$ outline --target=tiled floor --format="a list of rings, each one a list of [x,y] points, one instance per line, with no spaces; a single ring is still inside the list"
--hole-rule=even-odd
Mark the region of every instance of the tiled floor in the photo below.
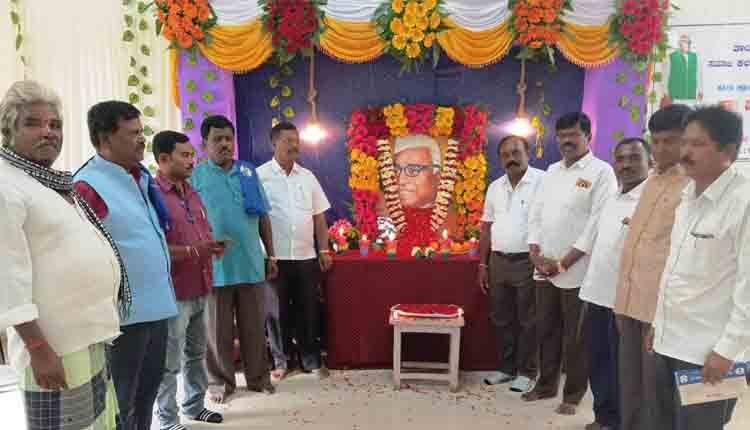
[[[228,405],[215,408],[225,414],[226,422],[221,425],[212,425],[187,423],[191,429],[200,430],[246,429],[290,430],[295,429],[326,430],[341,429],[364,430],[407,429],[453,430],[542,429],[579,429],[592,420],[590,395],[586,397],[577,416],[564,417],[554,414],[555,399],[530,404],[522,402],[517,394],[508,391],[507,386],[487,387],[480,384],[482,373],[462,373],[462,390],[452,395],[442,384],[412,384],[398,392],[392,389],[389,370],[332,372],[331,378],[319,381],[310,375],[292,376],[279,384],[277,394],[271,396],[241,392],[234,397]],[[0,394],[0,409],[4,418],[1,426],[3,430],[24,430],[20,400],[17,393]],[[745,430],[750,428],[750,409],[745,402],[740,402],[735,418],[727,430]],[[155,422],[154,430],[159,429]]]

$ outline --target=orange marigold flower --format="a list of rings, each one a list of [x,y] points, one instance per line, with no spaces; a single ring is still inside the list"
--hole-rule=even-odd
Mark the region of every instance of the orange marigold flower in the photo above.
[[[406,53],[409,58],[413,59],[418,57],[421,51],[419,44],[415,43],[409,43],[409,44],[406,50]]]
[[[518,3],[515,9],[516,9],[516,15],[520,17],[527,17],[529,14],[529,9],[522,3]]]
[[[203,40],[205,36],[201,28],[197,27],[196,27],[192,34],[194,36],[195,40]]]
[[[182,22],[180,18],[176,15],[172,14],[170,14],[167,19],[167,25],[171,27],[172,27],[172,29],[176,31],[178,29],[182,27]]]
[[[184,6],[184,10],[183,11],[184,17],[191,19],[198,17],[198,8],[193,4],[189,3]]]
[[[436,29],[440,24],[442,20],[440,14],[436,11],[434,12],[433,12],[430,18],[430,26],[432,29]]]
[[[526,31],[529,27],[529,24],[527,20],[522,17],[517,17],[515,21],[515,27],[517,31],[522,32]]]
[[[533,7],[538,7],[542,5],[542,0],[527,0],[528,4]]]
[[[435,37],[434,33],[428,33],[425,37],[423,41],[423,43],[426,48],[431,48],[434,42]]]
[[[529,44],[530,47],[534,49],[538,49],[542,47],[543,45],[544,44],[540,41],[536,40]]]
[[[545,23],[551,23],[555,21],[557,17],[557,12],[553,9],[545,9],[543,15],[543,19]]]
[[[542,0],[542,6],[545,8],[554,8],[555,6],[555,0]]]
[[[186,34],[184,37],[179,37],[177,41],[178,45],[179,46],[184,49],[187,49],[191,47],[193,43],[193,38]]]
[[[407,40],[406,36],[397,34],[392,38],[391,42],[394,48],[398,50],[403,50],[406,46]]]
[[[168,41],[174,41],[175,37],[175,35],[173,31],[169,26],[165,26],[163,29],[162,34]]]
[[[394,0],[391,4],[391,8],[394,12],[398,14],[402,12],[404,8],[404,5],[402,0]]]
[[[209,19],[210,17],[210,10],[208,6],[202,6],[198,8],[198,19],[201,21],[205,21]]]
[[[542,13],[541,9],[537,8],[532,8],[529,13],[529,17],[528,18],[531,23],[536,23],[534,24],[541,22],[543,13]]]
[[[425,39],[424,38],[424,32],[418,29],[418,28],[414,28],[410,30],[409,35],[408,35],[411,40],[415,42],[420,42]]]

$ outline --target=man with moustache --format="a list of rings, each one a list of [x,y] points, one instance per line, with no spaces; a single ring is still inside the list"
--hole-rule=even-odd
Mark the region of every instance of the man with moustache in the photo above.
[[[164,371],[168,329],[166,320],[178,314],[170,271],[170,255],[164,232],[169,230],[170,218],[159,189],[149,172],[140,162],[144,159],[145,139],[138,109],[131,104],[119,101],[106,101],[95,105],[88,111],[88,125],[90,137],[97,154],[75,174],[76,189],[92,208],[110,232],[122,255],[133,291],[133,306],[129,317],[121,321],[121,336],[116,339],[109,351],[109,364],[115,384],[120,412],[118,416],[118,429],[150,429],[154,404]]]
[[[577,406],[587,390],[588,366],[584,345],[584,337],[579,329],[582,307],[579,292],[590,258],[584,255],[575,265],[579,255],[572,249],[586,239],[585,232],[588,225],[595,223],[607,199],[616,192],[617,182],[612,168],[605,162],[594,157],[589,148],[591,136],[591,121],[582,111],[564,114],[556,123],[556,135],[563,160],[550,166],[542,179],[538,193],[531,210],[528,241],[532,262],[536,268],[537,290],[538,339],[540,347],[540,376],[534,389],[522,396],[527,402],[557,397],[563,354],[566,367],[566,376],[562,402],[555,412],[566,415],[575,414]]]
[[[422,135],[411,135],[397,138],[395,143],[394,158],[395,172],[397,176],[399,185],[399,194],[403,207],[428,208],[434,206],[440,179],[441,158],[439,145],[432,138]]]
[[[206,300],[212,289],[212,274],[211,257],[223,255],[224,243],[213,240],[205,209],[200,196],[187,181],[193,172],[195,150],[186,135],[173,131],[162,131],[155,135],[152,142],[154,157],[159,166],[156,181],[163,195],[172,220],[172,227],[166,236],[172,261],[172,276],[177,300],[178,316],[169,319],[165,371],[158,395],[158,414],[162,430],[185,430],[179,419],[176,397],[177,387],[177,376],[182,372],[183,377],[184,399],[181,413],[191,420],[213,423],[223,422],[221,414],[205,409],[204,400],[208,385],[204,361],[207,347],[205,316]]]
[[[639,202],[629,224],[622,254],[614,308],[619,336],[618,354],[620,430],[659,430],[653,422],[655,383],[653,354],[644,352],[643,345],[655,312],[660,280],[669,251],[671,233],[674,222],[675,209],[680,202],[683,190],[687,182],[683,168],[679,165],[681,141],[684,128],[684,120],[692,110],[686,105],[671,105],[654,113],[649,120],[648,127],[651,137],[651,152],[656,167],[644,186]]]
[[[534,267],[529,258],[528,247],[528,220],[529,208],[536,195],[543,171],[528,166],[530,143],[522,136],[508,135],[501,139],[498,145],[498,155],[506,174],[490,184],[486,196],[481,228],[480,245],[479,284],[484,294],[489,294],[491,312],[490,317],[495,329],[499,371],[485,378],[484,382],[489,385],[511,382],[511,391],[528,392],[536,378],[538,363],[538,352],[535,328],[535,286],[533,278]]]
[[[55,93],[33,81],[21,81],[13,84],[0,102],[0,212],[2,216],[0,227],[0,330],[8,329],[10,363],[18,373],[19,387],[24,401],[27,428],[42,430],[69,428],[87,430],[115,428],[117,405],[113,384],[107,369],[105,344],[118,336],[120,332],[118,310],[125,316],[130,312],[133,298],[118,250],[109,233],[88,206],[74,190],[71,173],[51,169],[61,150],[63,142],[61,102]]]
[[[195,167],[191,183],[200,194],[207,208],[209,222],[215,238],[227,245],[223,256],[213,258],[213,290],[208,299],[208,344],[207,365],[209,377],[209,397],[216,403],[224,403],[236,390],[234,351],[235,320],[245,376],[248,390],[273,394],[275,390],[268,373],[264,324],[265,314],[264,306],[265,296],[263,285],[266,279],[273,279],[278,272],[268,211],[269,205],[255,168],[251,163],[233,159],[235,144],[235,127],[224,115],[208,116],[201,125],[202,146],[209,158]],[[268,256],[264,255],[261,240]]]
[[[675,212],[675,221],[671,236],[670,251],[661,280],[655,316],[652,325],[654,329],[647,339],[646,348],[655,351],[656,367],[656,398],[657,428],[668,430],[720,430],[730,421],[737,399],[716,401],[685,406],[681,404],[675,381],[675,371],[699,369],[705,384],[719,384],[735,362],[742,359],[750,344],[750,181],[734,167],[742,139],[742,117],[717,106],[698,108],[687,117],[681,148],[681,164],[690,180],[683,192],[682,200]]]
[[[328,245],[328,236],[325,212],[330,206],[322,187],[312,172],[296,163],[299,156],[299,135],[295,125],[282,121],[271,129],[270,138],[274,151],[273,158],[258,168],[258,174],[270,200],[270,217],[274,233],[274,248],[279,261],[279,276],[272,286],[279,299],[279,331],[270,331],[269,335],[274,355],[274,378],[281,379],[297,364],[305,371],[312,371],[319,377],[326,377],[326,371],[322,366],[319,338],[320,309],[318,288],[320,273],[329,270],[333,262]],[[301,363],[295,363],[296,355],[301,356]],[[292,342],[293,336],[296,340],[296,346]],[[316,240],[318,256],[316,256]]]
[[[586,344],[589,363],[589,380],[594,399],[593,405],[595,421],[586,426],[586,430],[608,430],[619,428],[617,347],[618,335],[613,310],[620,259],[631,218],[642,193],[648,175],[650,158],[647,143],[641,138],[626,138],[614,147],[614,169],[620,185],[619,192],[609,197],[602,210],[598,222],[590,223],[584,233],[584,239],[576,244],[572,251],[579,253],[578,258],[590,254],[591,260],[580,291],[580,298],[586,302],[585,321]]]

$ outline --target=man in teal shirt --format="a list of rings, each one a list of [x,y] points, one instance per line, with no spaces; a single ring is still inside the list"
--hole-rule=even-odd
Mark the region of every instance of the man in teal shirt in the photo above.
[[[263,282],[276,276],[278,272],[273,246],[271,226],[268,214],[269,204],[253,165],[247,162],[234,160],[235,130],[233,125],[226,117],[218,115],[206,118],[201,127],[202,144],[209,157],[195,168],[191,182],[205,203],[214,238],[225,243],[226,251],[223,257],[215,257],[213,263],[213,291],[208,300],[208,351],[206,360],[209,379],[209,396],[215,403],[222,403],[236,390],[235,369],[233,357],[234,337],[234,325],[236,321],[245,376],[249,390],[272,394],[275,390],[268,374],[264,324],[265,315]],[[261,246],[261,239],[267,252],[267,260]]]

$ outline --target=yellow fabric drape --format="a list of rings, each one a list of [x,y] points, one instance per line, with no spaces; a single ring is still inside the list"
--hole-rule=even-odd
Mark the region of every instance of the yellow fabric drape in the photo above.
[[[562,36],[557,45],[561,53],[570,61],[582,67],[589,68],[605,65],[613,61],[618,56],[618,48],[609,44],[609,25],[595,26],[587,26],[579,25],[574,23],[566,22],[565,27],[566,31]]]
[[[438,34],[437,39],[445,53],[453,60],[468,67],[480,67],[497,62],[507,54],[512,44],[513,40],[506,21],[491,29],[480,31],[472,31],[458,26],[449,18],[444,21],[452,29]]]
[[[218,25],[208,31],[214,40],[208,45],[199,44],[199,49],[207,59],[220,67],[236,73],[243,73],[261,66],[274,53],[270,34],[263,31],[261,19],[256,19],[243,25]],[[457,25],[448,17],[445,21],[451,29],[437,35],[437,41],[448,56],[455,61],[468,67],[481,67],[499,61],[508,53],[513,43],[513,38],[506,21],[491,29],[480,31],[471,31]],[[362,63],[374,60],[383,53],[384,45],[377,35],[374,24],[365,22],[349,22],[326,17],[327,30],[320,37],[321,50],[338,60],[350,63]],[[570,61],[582,67],[590,68],[608,64],[618,56],[617,47],[609,45],[609,29],[608,25],[588,26],[566,22],[566,29],[557,45],[560,52]],[[172,96],[174,103],[179,106],[180,97],[177,77],[178,57],[176,52],[171,52],[171,72],[173,77]]]
[[[236,73],[242,73],[256,68],[263,64],[273,53],[271,35],[263,31],[261,19],[256,19],[246,24],[240,25],[221,25],[213,27],[209,32],[213,40],[209,45],[198,44],[201,52],[206,58],[218,66]]]
[[[170,64],[171,86],[171,94],[172,100],[175,106],[180,107],[180,101],[179,82],[178,77],[179,55],[176,49],[170,49]]]
[[[348,22],[326,17],[325,22],[327,27],[321,36],[320,43],[322,51],[339,60],[350,63],[362,63],[371,61],[378,57],[383,53],[384,45],[378,36],[376,32],[374,24],[365,22]]]

